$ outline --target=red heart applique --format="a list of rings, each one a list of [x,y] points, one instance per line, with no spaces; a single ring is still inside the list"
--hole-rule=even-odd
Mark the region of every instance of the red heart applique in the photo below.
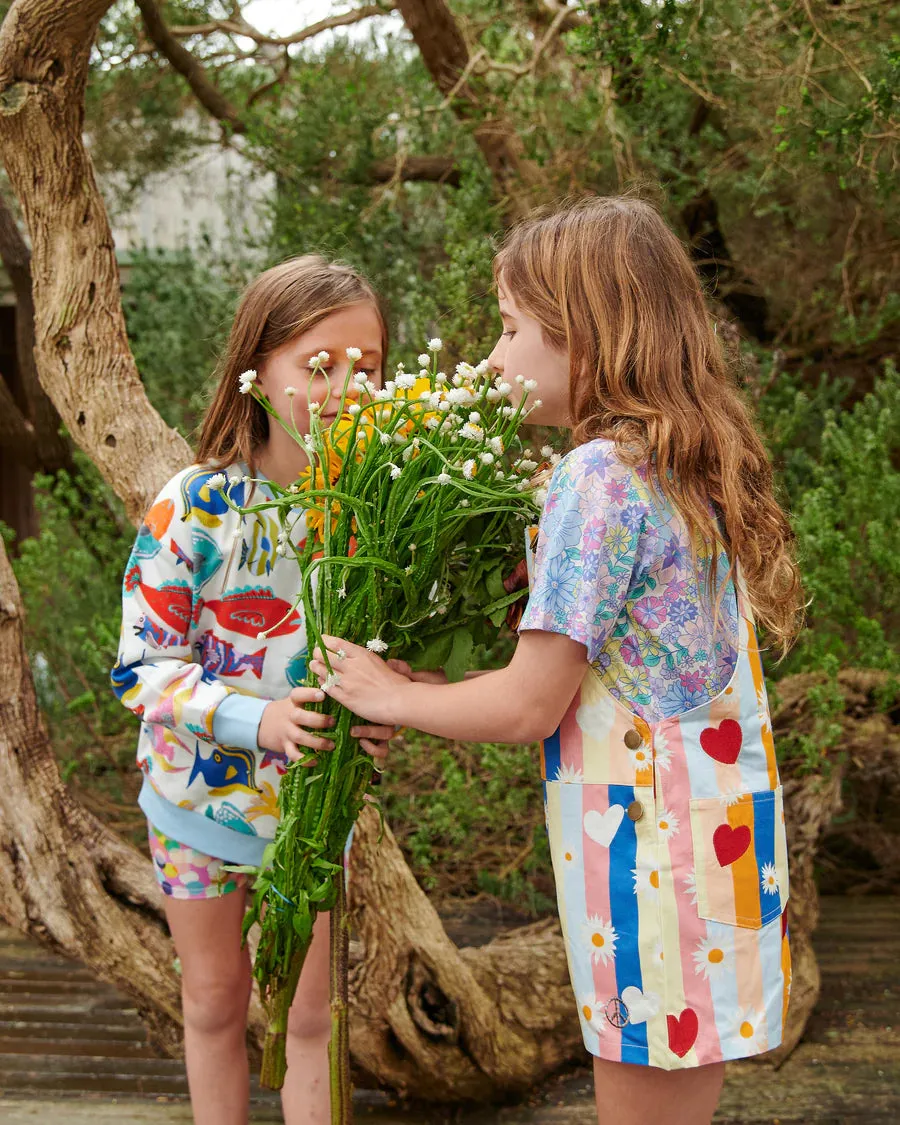
[[[737,761],[742,745],[742,730],[740,724],[732,719],[726,719],[721,722],[718,728],[713,727],[705,728],[700,735],[701,747],[709,757],[722,764],[733,764]]]
[[[781,933],[783,938],[786,936],[788,927],[787,907],[785,907],[781,915]]]
[[[735,828],[723,823],[713,832],[713,845],[719,864],[724,867],[733,863],[743,855],[749,847],[751,842],[751,829],[745,825],[740,825]]]
[[[679,1017],[668,1013],[667,1018],[668,1041],[670,1049],[679,1057],[684,1057],[694,1044],[697,1037],[699,1027],[697,1014],[692,1008],[685,1008]]]

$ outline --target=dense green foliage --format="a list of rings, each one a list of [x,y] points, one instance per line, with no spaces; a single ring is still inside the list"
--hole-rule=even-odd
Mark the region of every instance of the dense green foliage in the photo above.
[[[779,0],[717,3],[632,0],[583,6],[583,19],[550,36],[548,6],[531,0],[449,0],[476,58],[469,73],[470,101],[444,97],[407,34],[382,21],[372,33],[318,38],[291,48],[287,71],[282,50],[253,50],[222,31],[182,39],[240,113],[246,129],[234,142],[256,173],[274,176],[267,240],[254,246],[195,245],[172,253],[141,252],[130,259],[124,294],[131,342],[149,395],[168,421],[190,434],[201,414],[208,380],[238,291],[253,270],[291,254],[316,250],[348,260],[366,271],[387,301],[393,336],[405,353],[435,333],[468,358],[487,353],[498,326],[491,299],[491,258],[510,211],[474,134],[480,124],[514,139],[528,177],[520,192],[527,204],[547,203],[569,192],[638,190],[657,201],[676,230],[690,244],[720,324],[740,335],[740,373],[759,417],[796,530],[810,606],[806,631],[773,676],[819,669],[830,675],[816,702],[822,729],[798,749],[816,769],[836,734],[834,671],[847,663],[900,673],[900,379],[888,361],[900,341],[900,304],[896,282],[898,204],[895,192],[900,26],[896,7],[870,0],[847,5]],[[42,537],[22,546],[16,565],[29,613],[29,645],[38,662],[44,704],[64,758],[85,762],[104,737],[130,747],[132,732],[106,692],[106,675],[118,629],[118,581],[131,539],[92,470],[84,468],[74,498],[71,482],[39,481]],[[421,877],[447,894],[490,891],[539,907],[542,844],[501,879],[475,839],[505,840],[516,823],[511,855],[526,848],[540,796],[520,750],[485,747],[480,764],[469,750],[411,739],[398,754],[398,786],[387,807]],[[118,198],[131,196],[146,177],[222,140],[167,62],[146,47],[133,4],[121,0],[104,20],[88,96],[88,123],[100,172],[115,175]],[[456,185],[384,179],[378,167],[410,155],[448,157]],[[213,0],[179,0],[164,5],[168,22],[193,25],[227,17],[233,5]],[[477,873],[451,878],[456,854]]]

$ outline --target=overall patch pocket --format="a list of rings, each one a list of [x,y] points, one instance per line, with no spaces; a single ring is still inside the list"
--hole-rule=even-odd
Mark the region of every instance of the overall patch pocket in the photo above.
[[[789,898],[787,854],[782,789],[780,785],[774,790],[740,794],[735,797],[691,799],[690,816],[694,855],[698,911],[701,918],[743,928],[758,929],[780,916]]]

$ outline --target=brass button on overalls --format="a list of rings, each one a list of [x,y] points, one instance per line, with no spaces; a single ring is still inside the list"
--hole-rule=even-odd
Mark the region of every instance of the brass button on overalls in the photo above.
[[[624,736],[624,742],[627,748],[631,750],[637,750],[643,743],[643,739],[639,732],[635,729],[629,729]]]
[[[626,811],[628,816],[631,821],[636,822],[640,820],[644,814],[644,810],[642,804],[636,800],[629,804]]]

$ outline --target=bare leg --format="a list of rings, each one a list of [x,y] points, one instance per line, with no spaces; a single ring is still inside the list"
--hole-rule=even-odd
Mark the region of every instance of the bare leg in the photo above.
[[[216,898],[187,900],[166,897],[166,915],[181,964],[186,1063],[195,1125],[246,1125],[249,1113],[249,1070],[246,1043],[246,1029],[251,977],[248,951],[241,948],[241,928],[246,902],[245,887]]]
[[[657,1068],[609,1061],[594,1058],[595,1093],[599,1125],[677,1125],[710,1125],[720,1096],[725,1070],[723,1063],[682,1070],[666,1071]]]
[[[282,1094],[282,1105],[286,1125],[329,1125],[331,1119],[328,1059],[327,1053],[331,1030],[329,976],[329,930],[330,914],[318,915],[314,927],[312,940],[289,1015],[287,1041],[287,1072]]]

